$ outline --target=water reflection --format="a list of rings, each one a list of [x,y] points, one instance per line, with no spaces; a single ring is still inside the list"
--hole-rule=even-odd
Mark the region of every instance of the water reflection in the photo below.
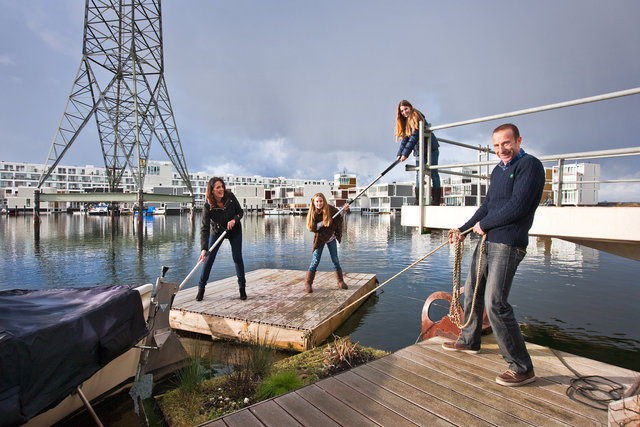
[[[162,265],[171,266],[166,279],[180,283],[193,267],[199,255],[200,217],[192,224],[188,215],[145,217],[140,225],[135,217],[125,216],[114,219],[76,215],[43,215],[38,236],[31,217],[1,217],[0,222],[0,238],[3,248],[0,253],[1,289],[75,287],[100,285],[154,283]],[[626,352],[640,351],[640,329],[634,321],[640,291],[636,284],[637,262],[564,241],[534,237],[516,275],[510,299],[528,340],[538,340],[580,354],[583,348],[613,348]],[[425,300],[432,292],[452,289],[453,248],[446,246],[387,285],[354,314],[338,331],[351,334],[353,341],[391,351],[413,344],[419,334],[421,311]],[[383,282],[446,241],[446,233],[441,231],[420,235],[416,229],[400,226],[400,215],[356,215],[347,216],[343,240],[339,247],[340,260],[345,272],[373,273]],[[246,271],[264,268],[306,270],[310,262],[313,234],[306,229],[304,216],[275,216],[261,217],[248,215],[243,220],[243,250]],[[210,277],[212,281],[236,275],[229,244],[223,241]],[[466,275],[471,254],[478,239],[473,236],[465,241],[462,271]],[[329,257],[323,257],[319,270],[329,271],[332,267]],[[634,363],[624,356],[617,362],[615,352],[609,352],[614,363]],[[640,361],[636,361],[630,368],[640,370]],[[186,286],[196,286],[197,275]],[[250,296],[251,282],[246,286]]]

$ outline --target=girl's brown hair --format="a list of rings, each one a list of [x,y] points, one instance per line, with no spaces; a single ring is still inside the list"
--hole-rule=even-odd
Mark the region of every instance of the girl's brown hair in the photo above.
[[[323,193],[316,193],[311,199],[311,203],[308,211],[307,218],[307,228],[314,233],[317,229],[317,225],[314,219],[317,211],[314,204],[315,197],[321,197],[323,201],[322,216],[323,224],[326,228],[331,225],[332,220],[330,212],[329,205]]]
[[[210,207],[216,207],[213,191],[216,182],[220,181],[225,191],[225,195],[224,195],[222,200],[225,200],[226,196],[226,186],[222,178],[218,177],[212,177],[208,182],[206,189],[205,196],[208,203]]]
[[[401,100],[397,108],[397,117],[395,134],[397,142],[401,138],[409,137],[419,126],[419,122],[425,119],[421,112],[416,109],[414,109],[410,102],[406,100]],[[401,113],[400,108],[403,106],[411,108],[411,113],[409,117],[405,118]]]

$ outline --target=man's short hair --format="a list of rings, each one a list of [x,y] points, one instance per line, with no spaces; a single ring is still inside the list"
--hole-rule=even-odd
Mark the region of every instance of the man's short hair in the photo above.
[[[514,136],[515,141],[516,139],[517,141],[520,136],[520,134],[519,130],[516,125],[510,123],[504,124],[503,124],[494,129],[493,134],[497,132],[503,131],[509,129],[511,129]]]

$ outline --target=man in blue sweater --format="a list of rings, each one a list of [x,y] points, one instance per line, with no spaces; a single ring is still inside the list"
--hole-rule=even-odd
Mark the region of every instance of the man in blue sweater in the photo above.
[[[457,341],[443,343],[443,349],[451,351],[459,351],[474,354],[480,351],[483,311],[485,307],[494,334],[502,355],[510,369],[496,377],[496,382],[505,386],[519,386],[535,381],[533,365],[511,306],[507,301],[516,269],[525,255],[528,242],[528,232],[532,224],[535,211],[540,202],[545,180],[545,171],[540,161],[520,148],[521,140],[518,128],[512,124],[503,124],[493,131],[493,148],[501,161],[492,171],[490,184],[485,200],[469,221],[448,236],[451,243],[456,239],[463,240],[465,236],[459,233],[471,228],[476,234],[487,235],[484,254],[480,241],[476,247],[465,285],[464,314],[471,317],[469,325],[462,330]],[[478,283],[477,299],[472,313],[470,312],[476,283]]]

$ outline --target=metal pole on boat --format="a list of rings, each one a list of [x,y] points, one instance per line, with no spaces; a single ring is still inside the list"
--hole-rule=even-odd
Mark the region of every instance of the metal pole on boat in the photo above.
[[[81,390],[80,386],[77,386],[76,391],[76,392],[84,404],[91,415],[98,426],[103,427],[103,425],[95,412],[92,407],[89,401],[86,397]]]
[[[197,263],[191,271],[185,278],[179,286],[178,290],[182,289],[183,287],[188,281],[198,268],[204,261],[207,257],[200,257]],[[207,252],[207,256],[217,247],[227,234],[227,230],[225,230],[218,238],[208,250]]]
[[[365,192],[375,183],[400,162],[397,158],[393,163],[389,166],[376,178],[353,198],[349,200],[345,203],[350,205],[352,203]],[[332,219],[336,217],[344,210],[344,206],[342,206],[337,213],[332,216]]]

